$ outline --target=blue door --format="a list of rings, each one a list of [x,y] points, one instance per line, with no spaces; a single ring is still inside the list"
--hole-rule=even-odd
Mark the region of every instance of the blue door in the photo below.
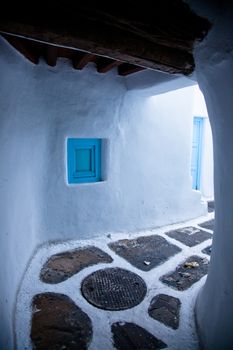
[[[191,166],[192,186],[193,189],[198,190],[200,189],[200,185],[201,165],[202,143],[203,125],[203,118],[199,117],[194,117],[193,122],[193,134],[192,147]]]

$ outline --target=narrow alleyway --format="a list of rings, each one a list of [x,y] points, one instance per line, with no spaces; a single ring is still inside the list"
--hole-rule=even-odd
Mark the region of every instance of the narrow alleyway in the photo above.
[[[123,350],[148,349],[195,350],[199,349],[193,312],[196,295],[205,281],[210,257],[214,220],[213,205],[210,205],[207,216],[184,223],[136,233],[121,233],[84,241],[55,242],[39,249],[32,260],[24,277],[18,296],[16,311],[16,337],[18,349],[30,349],[34,348],[39,350],[72,349],[108,350],[115,349]]]

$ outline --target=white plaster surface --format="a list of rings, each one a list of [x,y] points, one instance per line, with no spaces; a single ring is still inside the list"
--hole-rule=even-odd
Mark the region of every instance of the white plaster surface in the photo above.
[[[27,350],[32,349],[30,338],[31,310],[31,302],[34,295],[38,293],[49,292],[63,293],[69,296],[82,310],[88,314],[91,319],[93,326],[93,338],[88,349],[95,350],[103,349],[110,350],[114,349],[111,336],[111,324],[115,322],[133,322],[144,328],[151,333],[163,341],[168,345],[167,350],[199,350],[199,345],[195,329],[193,309],[197,294],[201,287],[205,283],[206,275],[186,291],[178,291],[163,284],[159,279],[163,275],[174,270],[176,266],[190,256],[196,254],[209,260],[209,256],[201,252],[202,249],[210,245],[212,240],[210,239],[192,248],[188,247],[176,240],[169,237],[164,233],[167,231],[191,225],[198,228],[197,224],[215,217],[213,213],[185,223],[166,226],[162,228],[125,234],[119,233],[109,236],[104,235],[95,239],[63,242],[56,244],[48,244],[41,246],[33,257],[23,279],[17,299],[16,320],[16,331],[17,349],[22,349]],[[147,285],[148,290],[145,299],[138,305],[130,309],[119,311],[107,311],[96,308],[87,302],[82,296],[80,290],[82,280],[88,275],[94,271],[101,269],[107,267],[119,267],[130,270],[143,278]],[[107,245],[119,239],[132,239],[141,236],[147,236],[153,234],[157,234],[163,237],[168,241],[180,247],[182,251],[169,259],[169,260],[147,272],[138,269],[116,254]],[[108,253],[113,259],[112,264],[99,264],[83,269],[82,271],[63,282],[54,285],[42,283],[39,278],[41,268],[51,255],[81,247],[85,247],[89,245],[93,245]],[[153,297],[160,293],[164,293],[179,298],[182,302],[180,317],[180,326],[176,331],[153,319],[147,313],[148,308]],[[213,231],[206,230],[208,233]]]
[[[232,350],[233,338],[233,277],[232,273],[233,259],[233,237],[232,233],[233,223],[233,217],[232,212],[233,204],[232,200],[233,196],[232,176],[233,172],[233,158],[232,154],[233,146],[233,120],[232,115],[233,105],[232,101],[233,91],[233,28],[232,24],[233,12],[232,2],[226,1],[218,2],[214,1],[212,6],[212,2],[208,2],[209,6],[199,9],[199,13],[213,18],[214,25],[205,40],[196,47],[195,53],[196,71],[198,83],[205,97],[208,113],[212,127],[214,151],[214,186],[216,215],[212,254],[210,268],[206,284],[198,296],[196,308],[198,326],[203,348],[209,350]],[[194,1],[189,1],[195,9],[198,4]]]
[[[140,91],[140,95],[149,96],[165,93],[174,90],[180,89],[186,87],[192,86],[196,84],[196,79],[194,75],[187,77],[183,75],[179,74],[175,75],[176,74],[170,74],[159,71],[157,71],[146,69],[148,70],[140,71],[132,75],[126,76],[126,82],[127,90],[131,91]]]
[[[97,72],[93,64],[89,64],[83,71],[73,70],[68,61],[60,59],[56,67],[50,68],[43,60],[36,66],[27,61],[0,38],[0,103],[1,107],[0,128],[0,154],[1,164],[0,185],[1,189],[0,214],[2,232],[0,236],[0,260],[2,268],[0,274],[1,293],[0,298],[1,311],[0,326],[0,349],[13,349],[12,336],[14,306],[17,289],[29,260],[37,246],[43,243],[71,239],[86,239],[96,237],[107,232],[124,232],[152,228],[185,220],[200,216],[206,212],[206,204],[201,201],[201,196],[191,190],[191,179],[189,165],[190,155],[187,146],[190,142],[191,133],[184,134],[184,130],[190,130],[190,118],[188,118],[190,97],[189,93],[184,97],[181,90],[151,98],[140,95],[139,91],[127,91],[125,79],[117,75],[116,69],[104,75]],[[68,185],[66,177],[66,137],[103,138],[107,140],[105,181],[94,184]]]

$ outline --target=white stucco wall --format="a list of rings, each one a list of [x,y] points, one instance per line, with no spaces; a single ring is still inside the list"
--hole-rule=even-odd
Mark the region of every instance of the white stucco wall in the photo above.
[[[192,5],[194,11],[211,19],[213,26],[208,35],[203,42],[196,46],[194,53],[198,83],[204,95],[213,132],[214,166],[215,221],[213,241],[209,272],[206,282],[197,299],[196,308],[196,319],[202,348],[206,350],[232,350],[233,338],[233,280],[232,276],[233,254],[233,237],[232,233],[233,225],[233,217],[232,213],[233,205],[233,187],[232,183],[233,171],[233,120],[232,116],[233,106],[233,54],[233,28],[232,24],[233,12],[233,4],[229,1],[219,1],[204,2],[189,0]]]
[[[143,70],[131,75],[126,76],[125,83],[126,81],[127,90],[132,91],[140,91],[140,95],[149,96],[155,95],[168,92],[174,90],[180,89],[182,88],[196,85],[196,80],[195,73],[187,77],[180,74],[176,74],[172,75],[164,72],[147,69],[148,70]]]
[[[203,214],[203,207],[199,212],[200,206],[200,194],[191,190],[190,157],[191,130],[192,121],[191,117],[192,113],[190,106],[192,99],[192,90],[188,88],[151,97],[147,99],[140,98],[140,93],[131,93],[126,96],[125,103],[127,111],[122,119],[122,129],[124,130],[126,142],[122,156],[126,158],[125,163],[128,170],[123,174],[125,181],[122,180],[125,187],[134,187],[134,180],[138,184],[136,192],[132,190],[132,195],[130,199],[141,206],[137,213],[141,216],[140,221],[149,215],[155,219],[158,226],[164,225],[166,221],[181,221],[191,215],[192,209],[196,213]],[[133,161],[131,164],[129,159],[133,156]],[[151,202],[150,211],[148,205],[149,201]],[[143,198],[142,206],[139,204]],[[127,150],[126,145],[129,146]]]
[[[173,223],[196,217],[206,212],[206,204],[201,202],[200,194],[191,190],[190,159],[189,147],[191,138],[190,117],[191,92],[179,90],[151,98],[141,97],[139,92],[126,90],[125,78],[117,76],[116,71],[105,74],[98,74],[92,63],[82,71],[74,71],[68,62],[60,60],[55,68],[48,67],[42,60],[37,67],[28,62],[1,39],[0,70],[1,77],[0,84],[0,157],[2,166],[0,176],[1,196],[0,207],[1,230],[0,241],[0,259],[1,265],[0,282],[1,290],[0,349],[12,349],[13,339],[12,331],[14,303],[17,289],[28,262],[34,251],[39,244],[50,241],[88,238],[111,232],[132,231]],[[97,137],[107,139],[105,181],[93,184],[67,185],[66,172],[66,137]]]

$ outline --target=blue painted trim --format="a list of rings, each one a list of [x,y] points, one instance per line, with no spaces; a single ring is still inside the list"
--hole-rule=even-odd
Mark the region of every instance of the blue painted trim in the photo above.
[[[194,124],[195,122],[199,124],[199,134],[198,151],[197,168],[196,188],[198,190],[200,190],[201,169],[202,152],[203,134],[203,123],[204,119],[203,117],[195,116],[194,117]]]
[[[73,175],[75,178],[78,177],[91,177],[95,176],[96,167],[95,164],[95,146],[88,145],[84,146],[82,145],[74,148],[76,149],[74,150],[75,154],[75,170]],[[76,162],[77,158],[76,153],[77,150],[89,150],[91,155],[91,170],[89,171],[78,171],[76,168]]]
[[[81,183],[96,182],[101,181],[101,139],[97,139],[67,138],[67,160],[68,182],[70,184],[77,183]],[[76,150],[83,150],[90,150],[91,162],[91,169],[86,171],[78,171],[77,163],[77,157]]]

